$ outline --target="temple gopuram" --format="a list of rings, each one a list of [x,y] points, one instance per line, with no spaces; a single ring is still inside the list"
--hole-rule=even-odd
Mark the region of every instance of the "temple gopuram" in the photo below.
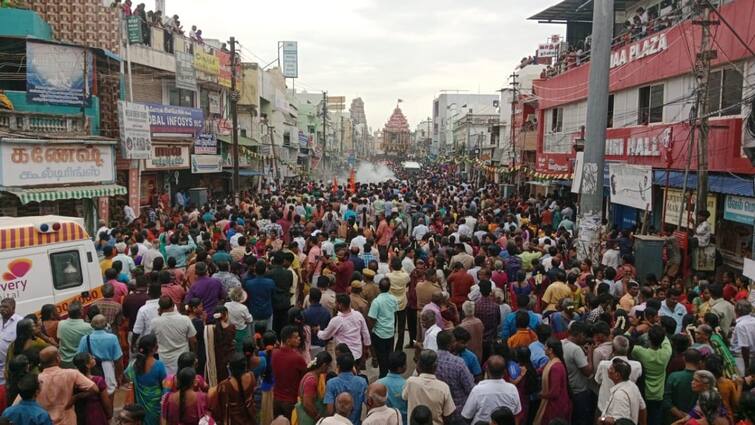
[[[410,127],[406,118],[398,105],[397,105],[384,127],[382,135],[382,149],[385,156],[390,157],[405,157],[407,153],[411,135]]]

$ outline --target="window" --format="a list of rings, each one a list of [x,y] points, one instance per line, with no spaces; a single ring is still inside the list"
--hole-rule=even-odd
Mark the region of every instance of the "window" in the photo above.
[[[741,106],[743,87],[743,77],[736,69],[723,69],[711,73],[710,78],[708,99],[710,112],[714,116],[718,116],[737,115],[741,114]]]
[[[610,94],[608,100],[607,128],[611,128],[613,127],[614,107],[614,94]]]
[[[169,99],[170,105],[174,106],[185,107],[194,107],[194,93],[193,91],[177,88],[169,88]]]
[[[646,125],[650,123],[657,123],[663,121],[663,109],[664,85],[655,85],[640,88],[639,91],[638,120],[638,124],[642,125]]]
[[[563,126],[563,108],[556,108],[551,110],[551,133],[558,133],[562,132]]]
[[[78,250],[70,250],[72,251],[59,252],[50,254],[50,261],[54,288],[58,290],[77,287],[83,284],[83,279],[82,268]]]

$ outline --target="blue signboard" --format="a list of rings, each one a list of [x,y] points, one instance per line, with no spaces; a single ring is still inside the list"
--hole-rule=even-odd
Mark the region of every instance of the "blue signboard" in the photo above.
[[[308,142],[309,138],[308,137],[304,132],[300,131],[299,130],[298,136],[299,144],[301,148],[307,148],[308,146]]]
[[[27,101],[31,103],[57,105],[81,106],[85,101],[88,106],[93,84],[93,58],[91,52],[87,51],[86,66],[85,69],[84,49],[76,47],[45,43],[27,42],[26,49],[27,89]]]
[[[195,138],[202,132],[204,125],[204,117],[201,109],[172,106],[171,105],[147,104],[150,117],[150,129],[153,136],[176,137],[180,137],[191,136]]]

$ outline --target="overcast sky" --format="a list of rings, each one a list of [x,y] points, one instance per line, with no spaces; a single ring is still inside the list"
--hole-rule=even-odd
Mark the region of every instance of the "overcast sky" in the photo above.
[[[206,38],[227,40],[232,34],[244,47],[241,51],[244,61],[273,61],[277,56],[277,40],[294,40],[299,42],[299,78],[295,84],[297,90],[318,91],[327,90],[329,94],[347,96],[347,105],[353,97],[361,96],[364,100],[367,119],[373,130],[384,125],[400,97],[403,101],[401,106],[412,127],[432,114],[432,99],[442,90],[467,90],[472,93],[492,93],[508,84],[507,77],[524,56],[532,55],[539,42],[544,42],[549,35],[566,31],[563,25],[540,24],[525,19],[559,0],[477,0],[471,1],[445,0],[289,0],[285,1],[203,0],[166,0],[167,14],[178,14],[186,31],[195,23]]]

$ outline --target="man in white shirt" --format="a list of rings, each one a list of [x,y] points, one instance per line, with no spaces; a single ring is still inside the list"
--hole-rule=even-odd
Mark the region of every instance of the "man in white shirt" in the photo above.
[[[127,245],[123,242],[119,242],[115,244],[115,248],[118,254],[113,257],[112,261],[120,261],[122,265],[122,272],[126,274],[129,279],[131,278],[131,272],[136,266],[135,262],[131,257],[126,254]]]
[[[367,408],[366,416],[362,422],[362,425],[402,425],[402,420],[400,412],[397,409],[386,406],[387,396],[387,389],[385,385],[378,382],[374,382],[369,386],[365,400]]]
[[[739,300],[735,306],[735,313],[737,317],[735,321],[735,326],[732,333],[732,338],[731,349],[740,376],[747,376],[752,357],[755,352],[755,316],[752,315],[752,306],[747,300]]]
[[[617,246],[615,241],[607,241],[607,248],[606,252],[602,256],[601,264],[606,267],[611,267],[614,269],[618,269],[620,262],[620,252]]]
[[[14,298],[5,298],[0,303],[0,385],[5,383],[4,375],[5,363],[9,346],[9,345],[16,340],[16,331],[17,323],[24,318],[15,312],[16,304]]]
[[[412,236],[415,241],[419,241],[428,233],[429,229],[425,224],[424,218],[420,218],[417,225],[416,225],[412,231]]]
[[[507,382],[503,379],[506,368],[504,359],[501,356],[495,355],[489,358],[487,362],[487,379],[480,382],[473,388],[468,397],[461,413],[464,418],[474,424],[479,421],[488,422],[491,420],[491,413],[496,409],[500,407],[507,407],[515,415],[519,414],[522,409],[518,391],[515,385]]]
[[[154,283],[149,286],[148,293],[149,298],[142,307],[139,308],[132,332],[131,349],[136,350],[138,339],[141,335],[152,333],[152,319],[153,319],[159,316],[159,304],[158,304],[162,289],[160,285]]]
[[[177,363],[179,356],[185,352],[195,351],[196,347],[196,329],[188,316],[180,314],[175,308],[174,304],[170,297],[164,296],[158,300],[159,312],[159,316],[151,320],[150,325],[157,339],[158,347],[158,353],[167,370],[168,374],[173,374],[177,373]]]
[[[349,295],[345,294],[338,294],[336,297],[336,304],[338,311],[338,315],[332,318],[325,329],[317,331],[317,337],[322,340],[328,340],[332,338],[336,344],[341,343],[345,343],[351,352],[355,360],[360,360],[363,356],[363,350],[369,351],[371,340],[370,334],[365,320],[361,313],[353,311],[350,306],[351,301]]]
[[[422,347],[420,348],[438,351],[437,338],[438,334],[443,330],[437,325],[435,312],[431,310],[424,310],[420,315],[420,322],[423,328],[426,329],[424,335],[424,339],[422,343],[416,343]]]
[[[632,382],[636,382],[639,377],[642,373],[642,366],[640,362],[628,359],[628,354],[630,346],[630,341],[624,336],[620,335],[613,338],[613,358],[601,361],[598,365],[595,373],[594,378],[599,386],[598,399],[597,406],[600,413],[606,409],[611,390],[615,383],[610,379],[608,371],[614,359],[619,359],[625,361],[630,365],[630,374],[629,378]]]
[[[351,395],[347,392],[343,392],[336,397],[335,406],[335,412],[333,416],[326,417],[317,422],[317,425],[353,425],[349,418],[352,412],[354,403]]]
[[[639,389],[635,383],[630,380],[631,367],[626,361],[619,359],[613,359],[611,365],[608,370],[609,377],[614,384],[610,391],[610,396],[607,403],[606,409],[599,419],[599,423],[614,423],[621,418],[630,419],[634,424],[645,423],[646,413],[646,407],[645,402]]]
[[[123,210],[125,219],[127,224],[131,224],[136,218],[137,217],[135,212],[133,208],[128,204],[124,204]]]
[[[351,242],[349,247],[357,247],[359,250],[359,254],[363,254],[364,252],[364,245],[366,244],[367,240],[363,235],[364,234],[359,234],[359,235],[353,238]]]

